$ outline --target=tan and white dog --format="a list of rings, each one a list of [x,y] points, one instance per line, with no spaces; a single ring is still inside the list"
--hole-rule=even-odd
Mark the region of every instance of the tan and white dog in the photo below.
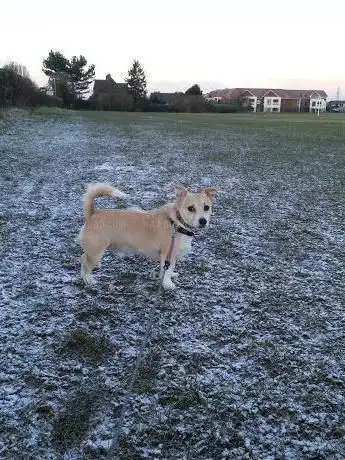
[[[93,283],[91,272],[98,264],[107,248],[113,248],[124,251],[128,250],[140,253],[160,261],[163,288],[173,290],[176,286],[171,280],[178,275],[174,270],[176,261],[190,250],[192,237],[195,229],[209,226],[213,199],[216,192],[215,188],[206,188],[197,193],[192,193],[181,187],[175,188],[176,196],[175,201],[160,208],[145,211],[134,209],[95,209],[94,202],[95,198],[107,195],[118,198],[127,197],[124,193],[108,184],[98,183],[89,185],[84,198],[84,208],[85,222],[80,232],[80,244],[84,252],[81,258],[81,274],[85,283],[89,284]]]

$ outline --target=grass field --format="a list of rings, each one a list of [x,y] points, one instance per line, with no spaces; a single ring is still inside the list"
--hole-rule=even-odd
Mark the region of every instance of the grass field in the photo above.
[[[0,457],[4,459],[101,459],[106,457],[153,301],[158,303],[152,336],[131,397],[120,442],[120,459],[341,459],[345,458],[345,291],[344,287],[345,233],[345,117],[340,115],[228,114],[142,114],[52,111],[41,109],[33,113],[0,118],[1,189],[0,204],[1,297],[0,324],[2,351],[0,355]],[[80,248],[75,240],[82,222],[81,196],[90,181],[109,181],[131,196],[126,203],[101,198],[98,205],[154,207],[172,197],[173,184],[181,183],[193,189],[215,184],[218,190],[211,227],[195,237],[192,253],[179,266],[180,275],[177,292],[157,296],[158,267],[143,258],[108,253],[96,275],[97,285],[86,289],[79,279]]]

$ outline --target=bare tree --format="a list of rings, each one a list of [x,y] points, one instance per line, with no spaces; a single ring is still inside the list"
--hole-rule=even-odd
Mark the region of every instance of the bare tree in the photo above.
[[[30,75],[28,70],[26,66],[22,64],[18,63],[14,61],[11,61],[11,62],[4,66],[3,68],[10,70],[24,78],[26,78],[30,79]]]

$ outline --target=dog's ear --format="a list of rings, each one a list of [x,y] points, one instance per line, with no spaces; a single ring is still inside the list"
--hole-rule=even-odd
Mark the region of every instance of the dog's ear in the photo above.
[[[203,192],[207,195],[209,199],[213,200],[214,196],[215,196],[216,192],[217,191],[215,187],[208,187],[204,189],[203,188]]]
[[[176,186],[175,189],[175,193],[177,201],[179,201],[179,202],[183,200],[187,194],[187,189],[182,186]]]

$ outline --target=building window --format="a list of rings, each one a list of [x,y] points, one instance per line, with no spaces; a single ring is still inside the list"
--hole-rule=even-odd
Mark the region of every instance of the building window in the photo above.
[[[312,103],[312,107],[315,107],[316,103],[314,100]]]
[[[279,104],[279,99],[273,99],[273,104]]]
[[[266,101],[267,105],[271,105],[272,100],[270,99],[272,98],[267,98]]]
[[[272,110],[273,112],[277,112],[278,110],[278,108],[277,107],[273,107]]]

